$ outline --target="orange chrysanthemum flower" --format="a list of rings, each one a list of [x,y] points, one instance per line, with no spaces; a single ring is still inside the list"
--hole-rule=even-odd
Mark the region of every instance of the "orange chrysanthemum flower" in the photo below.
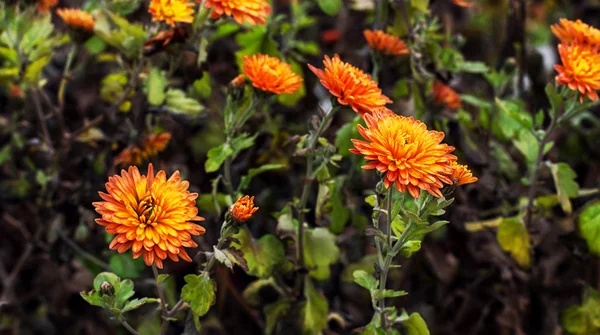
[[[140,146],[136,145],[132,145],[126,148],[115,158],[114,163],[116,165],[134,165],[138,166],[151,157],[156,155],[164,150],[168,144],[171,138],[171,133],[167,132],[163,133],[150,135],[143,139]]]
[[[366,141],[352,139],[355,148],[350,149],[351,153],[364,155],[367,162],[362,169],[376,169],[380,172],[385,173],[384,184],[387,189],[394,183],[398,190],[402,192],[408,189],[409,193],[415,198],[419,198],[420,190],[424,190],[436,197],[442,197],[441,189],[444,183],[452,185],[453,163],[458,158],[451,154],[455,148],[441,143],[444,137],[444,133],[427,129],[425,124],[410,117],[401,116],[385,111],[378,111],[363,116],[368,128],[358,125],[358,131]]]
[[[44,14],[48,13],[50,9],[58,4],[58,0],[38,0],[37,5],[37,9],[39,13]]]
[[[600,90],[600,54],[596,48],[590,45],[578,44],[568,45],[565,41],[557,47],[563,65],[554,65],[559,74],[555,78],[558,84],[562,85],[566,85],[572,90],[579,91],[580,95],[580,102],[584,101],[584,95],[586,95],[593,101],[597,101],[598,97],[597,90]]]
[[[262,25],[266,24],[266,19],[271,12],[271,7],[267,0],[205,0],[205,8],[213,8],[211,18],[215,19],[220,17],[224,14],[233,17],[235,21],[243,25],[245,21],[253,25],[262,24]]]
[[[453,162],[452,165],[454,169],[453,173],[451,178],[454,184],[458,186],[462,185],[477,182],[478,178],[473,176],[472,172],[468,168],[466,165],[462,165],[457,163],[458,162]]]
[[[457,109],[462,108],[462,105],[460,95],[450,87],[436,80],[433,82],[432,91],[432,95],[434,99],[437,103],[441,104],[450,109]]]
[[[337,54],[332,58],[325,56],[324,62],[325,70],[318,69],[309,64],[308,66],[313,73],[319,78],[322,85],[329,90],[330,93],[336,97],[338,102],[343,105],[348,105],[355,111],[361,115],[383,107],[388,103],[392,102],[388,97],[383,94],[377,83],[372,80],[370,76],[366,74],[361,70],[351,65],[340,60]]]
[[[88,32],[93,32],[95,24],[95,20],[91,14],[87,12],[83,11],[79,9],[69,8],[62,8],[56,10],[56,12],[70,28],[75,29],[82,30]]]
[[[163,21],[172,26],[177,22],[191,23],[194,19],[194,14],[195,12],[193,3],[188,2],[188,0],[152,0],[149,7],[148,13],[152,14],[152,21]]]
[[[463,7],[467,7],[465,8],[472,7],[474,4],[469,1],[465,0],[451,0],[451,2],[458,6]]]
[[[246,77],[242,74],[241,74],[232,79],[230,83],[230,84],[235,87],[240,87],[244,85],[246,81]]]
[[[108,247],[122,253],[132,248],[134,259],[143,256],[145,264],[149,266],[155,263],[158,268],[162,268],[164,260],[168,257],[176,262],[181,258],[189,262],[193,261],[184,248],[198,247],[191,236],[205,233],[204,227],[189,221],[204,221],[203,217],[197,216],[198,212],[195,201],[199,194],[188,192],[189,183],[181,180],[178,170],[167,180],[165,172],[161,170],[154,176],[153,164],[149,164],[147,176],[141,175],[137,167],[131,166],[128,171],[122,170],[120,175],[111,176],[105,186],[108,193],[98,192],[103,201],[93,203],[96,210],[103,217],[95,221],[105,227],[107,233],[116,235]]]
[[[406,43],[395,36],[388,34],[381,30],[377,30],[373,31],[368,29],[364,31],[365,40],[366,39],[369,46],[373,49],[383,54],[388,55],[392,55],[396,56],[408,54],[410,53]]]
[[[260,207],[254,207],[254,197],[250,197],[247,195],[240,198],[234,203],[230,209],[230,213],[234,220],[240,223],[246,221],[251,218],[251,217]]]
[[[597,29],[579,20],[575,21],[571,21],[567,19],[560,19],[558,24],[551,25],[551,29],[555,36],[561,40],[561,42],[572,43],[578,43],[600,45],[600,30]]]
[[[243,57],[243,72],[250,80],[255,88],[276,94],[281,94],[283,93],[292,94],[302,87],[303,78],[293,72],[290,65],[281,61],[277,58],[261,54]]]

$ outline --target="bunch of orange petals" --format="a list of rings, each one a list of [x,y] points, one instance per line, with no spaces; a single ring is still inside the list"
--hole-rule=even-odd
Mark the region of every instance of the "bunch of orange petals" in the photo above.
[[[138,166],[151,157],[156,155],[160,152],[164,151],[171,138],[171,133],[165,132],[166,133],[153,134],[148,136],[143,139],[140,146],[136,145],[132,145],[126,148],[115,158],[114,163],[116,165],[134,165]]]
[[[214,9],[211,16],[214,20],[224,15],[233,17],[236,22],[240,24],[247,22],[253,25],[261,24],[262,25],[266,24],[266,19],[271,12],[271,8],[267,0],[205,0],[205,7]]]
[[[303,78],[293,72],[290,65],[281,61],[277,58],[261,54],[243,57],[243,72],[250,80],[255,88],[276,94],[281,94],[283,93],[292,94],[302,87]]]
[[[374,50],[383,54],[388,55],[392,55],[396,56],[408,54],[410,53],[406,43],[395,36],[388,34],[383,31],[379,30],[372,31],[368,29],[364,31],[365,40],[366,39],[369,46]]]
[[[432,87],[432,95],[435,101],[440,104],[450,109],[460,109],[462,106],[460,95],[450,87],[444,84],[439,81],[435,80]]]
[[[93,32],[95,24],[95,20],[91,14],[80,9],[68,8],[62,8],[55,11],[63,20],[67,26],[73,29],[80,30],[87,32]]]
[[[188,192],[189,182],[181,180],[178,170],[168,180],[165,172],[161,170],[155,176],[152,164],[149,164],[147,176],[141,175],[137,167],[131,166],[128,171],[122,170],[120,175],[111,176],[106,184],[107,193],[98,192],[103,201],[93,203],[96,210],[102,217],[95,221],[100,225],[105,227],[107,233],[116,235],[108,247],[122,253],[132,248],[134,258],[143,257],[145,264],[149,266],[154,264],[159,268],[163,268],[163,262],[167,257],[176,262],[181,258],[189,262],[193,261],[186,252],[185,248],[197,247],[191,236],[203,234],[206,230],[201,226],[189,221],[201,221],[205,219],[197,215],[196,200],[198,194]]]

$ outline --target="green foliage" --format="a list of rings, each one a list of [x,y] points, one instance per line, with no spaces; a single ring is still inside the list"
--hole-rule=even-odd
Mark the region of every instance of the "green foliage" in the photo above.
[[[94,28],[96,35],[106,43],[116,48],[129,59],[135,59],[140,56],[144,44],[148,37],[148,35],[141,24],[130,23],[127,19],[108,11],[97,11],[95,17],[96,23]]]
[[[335,242],[335,236],[326,228],[320,228],[307,229],[305,232],[305,245],[304,252],[306,265],[310,272],[310,276],[318,280],[325,280],[330,277],[330,265],[336,262],[339,257],[339,250]]]
[[[130,278],[134,279],[139,277],[146,267],[141,258],[137,259],[133,259],[131,253],[125,253],[123,254],[114,254],[110,256],[109,263],[110,268],[117,276],[121,277]]]
[[[250,184],[253,178],[258,175],[268,171],[281,169],[285,167],[284,165],[280,164],[266,164],[257,168],[253,168],[248,170],[248,173],[244,176],[242,176],[240,181],[239,188],[240,191],[245,190]]]
[[[206,314],[215,301],[215,296],[216,286],[213,280],[209,277],[207,273],[205,273],[198,275],[186,275],[184,279],[186,283],[182,289],[181,294],[181,299],[189,304],[194,317],[194,322],[197,330],[199,331],[201,327],[200,324],[200,318]]]
[[[182,114],[186,115],[193,116],[197,115],[204,111],[204,107],[196,100],[187,96],[184,91],[177,89],[168,89],[166,93],[165,100],[165,107],[171,112],[177,114]]]
[[[547,163],[551,171],[557,191],[558,199],[562,209],[566,213],[570,214],[572,211],[572,206],[569,198],[573,198],[577,197],[579,191],[579,187],[576,181],[576,174],[567,163]]]
[[[256,240],[252,237],[247,229],[241,229],[238,233],[233,236],[237,241],[232,243],[231,247],[243,252],[243,257],[247,264],[248,269],[246,272],[251,275],[261,278],[267,278],[271,276],[276,269],[284,263],[285,259],[283,244],[273,235],[267,234]]]
[[[317,0],[317,4],[318,4],[322,11],[328,15],[333,16],[335,15],[341,10],[342,6],[342,0]]]
[[[311,280],[307,279],[304,286],[304,298],[306,299],[300,310],[300,316],[302,324],[302,335],[315,335],[320,334],[327,324],[327,317],[329,309],[329,306],[326,298],[315,289]]]
[[[560,316],[560,322],[562,326],[569,334],[576,335],[585,335],[600,334],[600,293],[592,288],[591,287],[587,287],[584,292],[584,296],[581,305],[573,305],[563,310]]]
[[[593,202],[585,206],[578,219],[579,229],[581,234],[587,242],[589,250],[595,255],[600,256],[600,202]]]
[[[529,234],[523,222],[517,218],[505,218],[499,226],[497,234],[497,239],[503,250],[507,251],[520,266],[527,269],[531,267],[531,258],[530,253],[531,243]]]
[[[406,329],[407,335],[429,335],[430,333],[427,326],[425,322],[419,313],[411,313],[409,317],[405,311],[401,316],[401,322],[402,326]]]
[[[277,45],[273,39],[273,31],[268,29],[267,25],[256,25],[246,32],[237,34],[235,40],[241,49],[236,52],[236,56],[239,68],[242,64],[242,59],[244,56],[253,55],[260,53],[276,57],[280,56],[277,47]]]
[[[167,86],[167,78],[163,75],[159,69],[155,68],[151,68],[149,72],[148,78],[146,82],[146,92],[148,101],[151,105],[158,106],[162,105],[165,99],[165,90]]]

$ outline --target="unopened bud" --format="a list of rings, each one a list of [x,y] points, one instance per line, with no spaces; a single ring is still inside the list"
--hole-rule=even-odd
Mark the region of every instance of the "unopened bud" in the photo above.
[[[229,84],[228,91],[231,96],[232,96],[233,100],[240,100],[243,95],[244,91],[244,87],[246,80],[246,79],[245,75],[241,74],[240,74],[232,80]]]
[[[111,296],[115,293],[115,290],[112,284],[106,281],[101,284],[100,289],[102,295]]]

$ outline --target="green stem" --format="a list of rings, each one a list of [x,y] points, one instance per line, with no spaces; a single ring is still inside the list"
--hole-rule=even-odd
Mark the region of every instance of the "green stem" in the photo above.
[[[161,313],[164,318],[168,317],[168,311],[166,305],[166,301],[165,296],[160,283],[159,282],[159,275],[158,270],[155,264],[153,264],[152,269],[155,279],[156,286],[157,288],[160,301]],[[168,325],[169,321],[167,320],[163,320],[161,326],[159,334],[161,335],[166,334],[166,333],[168,329]]]
[[[326,128],[336,112],[339,108],[339,105],[334,105],[326,114],[321,121],[316,131],[309,136],[308,142],[308,146],[306,147],[307,161],[305,178],[298,208],[299,216],[299,220],[297,234],[297,257],[299,268],[305,268],[304,245],[304,228],[305,210],[313,180],[314,160],[314,150],[319,138]]]
[[[127,329],[131,334],[136,335],[140,335],[125,319],[121,318],[119,318],[120,323],[124,326],[123,327]]]
[[[208,261],[208,262],[204,270],[207,274],[211,272],[210,271],[216,262],[216,258],[214,254],[215,253],[213,253]],[[216,246],[217,249],[221,249],[227,237],[227,235],[223,232],[219,238],[218,242]]]
[[[59,108],[62,111],[64,107],[64,100],[66,85],[69,79],[70,75],[70,69],[73,61],[78,49],[77,44],[73,44],[72,48],[68,55],[64,69],[59,87],[57,99]]]
[[[393,199],[394,185],[390,185],[388,189],[387,199],[387,235],[386,233],[388,247],[391,248],[392,244],[392,226],[393,218],[390,216],[392,215]]]

